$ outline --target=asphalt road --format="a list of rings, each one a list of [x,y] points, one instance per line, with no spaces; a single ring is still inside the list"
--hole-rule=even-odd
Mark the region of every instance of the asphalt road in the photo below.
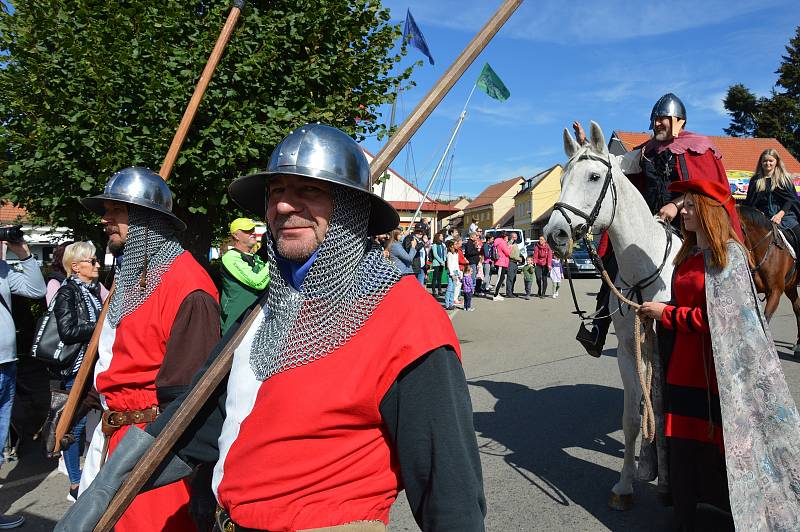
[[[672,509],[662,507],[656,499],[654,484],[637,483],[634,507],[630,512],[615,512],[606,507],[609,490],[617,480],[622,461],[621,425],[622,391],[615,356],[616,341],[612,330],[604,356],[597,360],[583,353],[573,337],[577,327],[567,289],[563,285],[560,299],[508,300],[497,302],[476,298],[474,312],[455,311],[452,317],[463,351],[463,362],[472,397],[475,428],[480,449],[488,508],[486,527],[488,531],[579,530],[608,530],[651,531],[670,530]],[[68,507],[66,477],[54,469],[55,463],[39,458],[35,450],[24,451],[20,461],[5,465],[0,472],[0,513],[22,513],[28,521],[22,531],[49,531]],[[789,385],[796,399],[800,399],[800,362],[790,356],[796,332],[789,302],[784,299],[771,325]],[[391,532],[418,530],[402,493],[392,513]],[[576,282],[582,306],[592,307],[599,280],[583,279]],[[709,510],[702,515],[708,529],[716,529],[725,523],[725,518]]]

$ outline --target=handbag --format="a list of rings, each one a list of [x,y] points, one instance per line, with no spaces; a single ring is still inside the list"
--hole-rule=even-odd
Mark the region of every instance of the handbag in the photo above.
[[[36,332],[30,352],[30,357],[40,361],[53,368],[64,369],[74,362],[84,343],[64,344],[61,340],[53,310],[55,305],[56,298],[54,297],[45,314],[37,321],[35,329]]]
[[[47,418],[41,429],[33,439],[43,438],[44,452],[48,458],[57,458],[62,454],[51,452],[55,447],[55,439],[56,429],[61,416],[66,405],[70,393],[60,390],[51,390],[51,398],[50,407]],[[74,437],[69,430],[62,440],[60,449],[64,449],[74,442]]]

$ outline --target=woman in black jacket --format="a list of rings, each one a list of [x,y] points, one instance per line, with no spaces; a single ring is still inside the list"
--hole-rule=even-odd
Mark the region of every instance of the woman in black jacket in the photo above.
[[[800,243],[800,206],[793,182],[787,173],[784,165],[777,151],[771,148],[764,150],[761,155],[753,176],[750,180],[746,198],[743,204],[756,208],[772,221],[791,231],[795,237],[795,244]]]
[[[56,293],[53,311],[56,320],[61,341],[67,344],[83,344],[76,358],[68,367],[61,371],[62,382],[65,389],[70,390],[82,361],[86,348],[94,330],[101,309],[100,286],[97,282],[100,264],[95,255],[95,246],[89,242],[75,242],[64,249],[63,264],[65,271],[69,273],[69,277]],[[70,482],[69,501],[76,499],[81,476],[80,461],[80,449],[86,422],[85,416],[74,427],[75,442],[64,450],[63,455]]]

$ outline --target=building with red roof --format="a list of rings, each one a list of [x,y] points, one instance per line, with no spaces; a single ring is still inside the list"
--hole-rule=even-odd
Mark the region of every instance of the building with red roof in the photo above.
[[[431,235],[444,227],[444,219],[460,210],[454,206],[436,201],[425,194],[396,171],[390,167],[386,172],[389,178],[382,182],[373,185],[373,192],[381,196],[397,210],[400,215],[400,228],[407,228],[417,208],[421,205],[421,210],[415,221],[427,218],[431,221],[430,227]],[[363,150],[369,163],[375,156],[365,149]]]
[[[470,203],[464,209],[464,223],[465,227],[475,220],[479,227],[484,229],[493,227],[499,224],[504,227],[513,223],[515,203],[514,199],[525,181],[525,177],[519,176],[489,186],[485,189]]]

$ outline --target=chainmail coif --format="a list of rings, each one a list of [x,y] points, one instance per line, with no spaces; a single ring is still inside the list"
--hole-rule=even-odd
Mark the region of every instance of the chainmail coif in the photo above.
[[[263,381],[280,372],[318,360],[339,348],[358,332],[387,293],[402,277],[393,262],[383,259],[381,246],[370,244],[367,233],[370,205],[367,195],[334,185],[332,189],[333,209],[326,237],[318,249],[317,257],[307,274],[300,291],[296,290],[278,274],[272,277],[268,291],[265,315],[253,340],[250,356],[251,367],[257,379]],[[266,250],[271,271],[279,272],[273,248],[273,238],[268,229]]]
[[[122,264],[115,273],[115,290],[109,305],[108,320],[112,327],[116,328],[122,319],[133,312],[142,305],[159,285],[163,276],[168,270],[173,261],[184,251],[177,239],[175,228],[167,217],[147,208],[128,205],[129,223]],[[142,273],[146,266],[144,285],[142,287]]]

